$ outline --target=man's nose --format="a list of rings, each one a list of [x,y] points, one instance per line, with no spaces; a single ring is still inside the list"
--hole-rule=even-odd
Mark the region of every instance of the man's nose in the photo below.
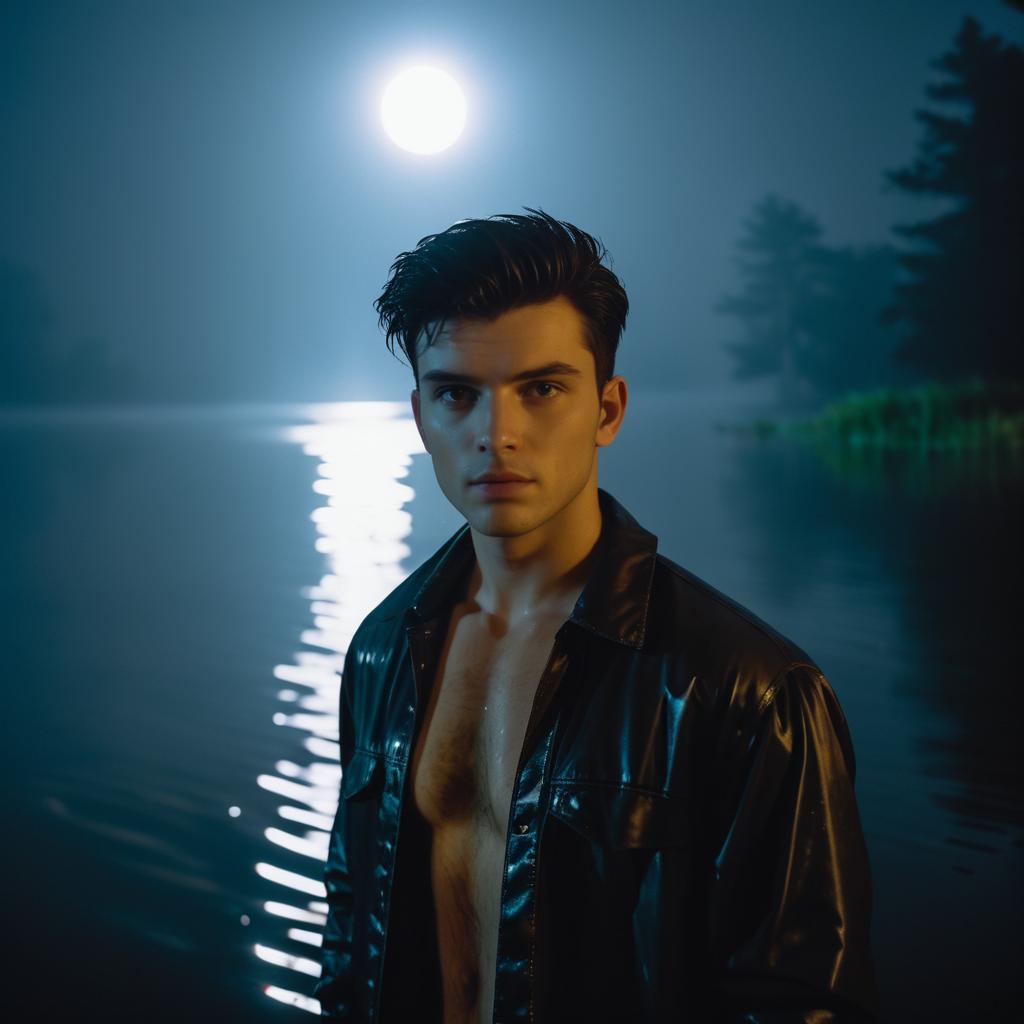
[[[516,446],[518,442],[518,434],[519,430],[515,396],[507,396],[497,392],[491,392],[484,395],[478,402],[476,411],[479,417],[477,425],[478,445],[481,451],[489,449],[493,451]]]

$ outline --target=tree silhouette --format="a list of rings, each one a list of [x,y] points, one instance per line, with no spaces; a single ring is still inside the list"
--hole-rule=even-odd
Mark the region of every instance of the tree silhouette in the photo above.
[[[954,208],[929,221],[894,227],[893,231],[916,246],[899,257],[908,278],[898,285],[885,315],[887,322],[905,321],[911,328],[896,357],[939,378],[1024,376],[1024,347],[1021,343],[1021,314],[1024,301],[1024,134],[1021,130],[1021,112],[1024,107],[1024,51],[994,35],[985,36],[978,21],[968,15],[955,37],[953,49],[930,63],[948,79],[926,87],[927,95],[937,103],[965,108],[961,114],[943,114],[924,109],[914,113],[925,129],[912,165],[885,174],[892,185],[915,194],[943,197],[953,201]]]
[[[43,392],[46,384],[46,366],[41,356],[53,322],[52,312],[39,279],[33,272],[23,266],[0,260],[0,403],[16,403]]]
[[[800,350],[805,341],[801,313],[812,285],[810,252],[820,243],[821,229],[816,219],[794,203],[769,194],[757,204],[751,216],[744,221],[745,232],[737,244],[741,254],[736,258],[744,288],[740,293],[726,296],[716,304],[715,311],[740,318],[746,336],[742,341],[724,344],[735,359],[732,377],[746,379],[769,375],[779,375],[779,397],[784,402],[799,402],[809,397],[809,383],[799,376]]]
[[[734,379],[777,376],[781,404],[800,405],[831,398],[843,392],[898,383],[901,375],[894,367],[895,329],[881,323],[881,312],[892,293],[899,270],[895,248],[886,245],[836,249],[823,244],[819,222],[795,203],[770,195],[759,202],[745,224],[738,261],[743,291],[723,298],[714,308],[741,321],[745,339],[724,345],[734,358]]]
[[[38,275],[23,266],[0,258],[0,405],[30,405],[61,402],[88,402],[123,399],[131,396],[136,383],[134,367],[112,360],[104,343],[94,338],[81,340],[67,352],[61,352],[53,344],[51,334],[53,316]]]

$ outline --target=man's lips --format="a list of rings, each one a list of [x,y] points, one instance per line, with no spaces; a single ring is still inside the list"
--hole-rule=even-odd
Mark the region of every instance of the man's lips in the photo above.
[[[470,486],[480,494],[493,497],[508,496],[519,493],[535,481],[517,477],[507,477],[502,479],[487,479],[476,482],[471,482]]]
[[[511,472],[504,472],[500,473],[485,474],[470,481],[471,485],[495,484],[500,483],[519,483],[532,482],[530,478]]]

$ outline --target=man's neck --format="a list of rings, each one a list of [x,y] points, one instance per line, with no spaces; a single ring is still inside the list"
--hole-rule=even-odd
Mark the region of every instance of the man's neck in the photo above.
[[[600,506],[595,488],[590,494],[584,493],[560,514],[530,533],[513,537],[487,536],[471,531],[475,557],[466,592],[465,602],[513,627],[556,612],[568,617],[592,570],[602,526]]]

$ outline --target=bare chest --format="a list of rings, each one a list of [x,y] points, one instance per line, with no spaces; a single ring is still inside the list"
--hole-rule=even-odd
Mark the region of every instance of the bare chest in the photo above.
[[[461,822],[493,830],[504,839],[516,771],[536,692],[552,648],[555,634],[562,620],[554,618],[495,637],[470,616],[452,625],[438,664],[424,720],[413,751],[411,765],[414,799],[419,812],[436,828]]]

